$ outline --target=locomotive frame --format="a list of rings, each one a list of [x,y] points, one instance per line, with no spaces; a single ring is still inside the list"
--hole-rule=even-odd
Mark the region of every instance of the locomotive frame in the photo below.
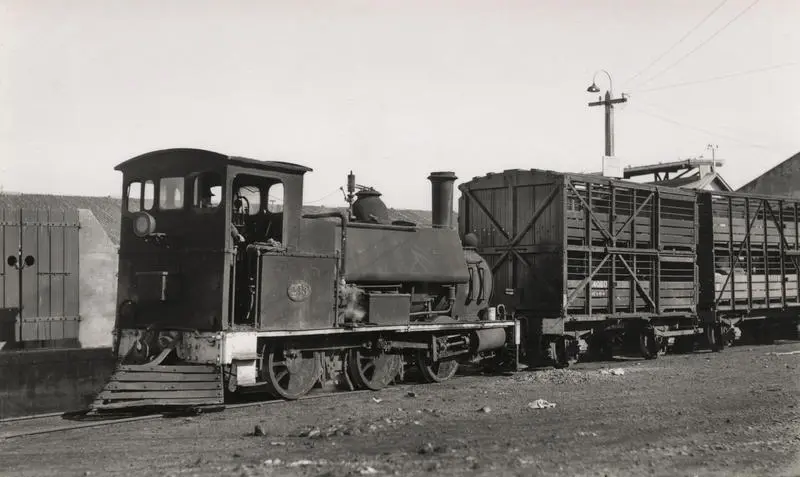
[[[139,156],[116,166],[123,174],[123,203],[114,352],[120,364],[92,407],[97,410],[156,405],[206,405],[223,403],[226,393],[264,391],[285,399],[297,399],[322,381],[336,381],[348,388],[380,389],[403,374],[406,364],[414,364],[425,382],[445,381],[455,373],[458,361],[487,358],[514,366],[519,338],[519,323],[509,319],[491,320],[488,309],[491,278],[482,259],[461,245],[457,232],[451,228],[453,173],[432,173],[431,178],[436,223],[430,228],[407,223],[388,223],[379,208],[352,207],[367,212],[302,215],[303,175],[312,169],[292,163],[259,161],[194,149],[168,149]],[[281,207],[270,208],[277,195],[283,198]]]

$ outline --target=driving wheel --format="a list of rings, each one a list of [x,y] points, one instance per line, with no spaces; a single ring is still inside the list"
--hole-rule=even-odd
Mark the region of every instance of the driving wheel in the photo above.
[[[401,356],[396,354],[378,353],[368,353],[357,349],[349,350],[347,355],[346,372],[356,388],[361,389],[379,390],[384,388],[390,384],[399,373],[402,362]]]
[[[276,397],[292,400],[301,397],[310,391],[318,380],[321,374],[321,367],[318,353],[298,350],[286,350],[282,347],[277,347],[266,352],[266,356],[263,358],[262,378],[266,383],[268,391]]]

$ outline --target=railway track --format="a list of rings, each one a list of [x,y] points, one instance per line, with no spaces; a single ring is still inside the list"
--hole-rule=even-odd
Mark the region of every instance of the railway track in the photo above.
[[[8,440],[23,437],[119,424],[168,418],[178,415],[189,415],[201,413],[216,412],[229,409],[235,409],[283,404],[294,402],[285,400],[260,400],[250,402],[227,404],[204,409],[199,407],[199,412],[182,411],[151,413],[136,415],[116,413],[108,415],[103,414],[89,415],[85,411],[62,413],[53,413],[12,418],[0,421],[0,430],[8,425],[15,425],[19,429],[12,431],[0,431],[0,440]],[[357,390],[344,392],[321,392],[304,396],[294,401],[300,401],[329,398],[337,396],[351,395],[355,393],[369,393],[374,392],[369,390]],[[70,418],[80,421],[73,424],[58,425],[49,421],[61,422]]]
[[[354,394],[375,393],[375,391],[365,389],[328,391],[323,388],[294,400],[274,399],[246,401],[192,409],[144,413],[120,412],[91,414],[87,411],[60,412],[0,419],[0,441],[30,436],[127,423],[201,414],[233,409],[284,404],[301,401],[330,398],[338,396],[349,396]],[[401,382],[384,389],[388,391],[403,391],[413,387],[423,386],[427,384],[411,381]],[[461,371],[466,373],[448,379],[448,383],[460,380],[475,373],[477,369],[466,364]],[[74,423],[65,425],[66,420]]]
[[[17,417],[0,420],[0,441],[30,436],[120,424],[208,413],[234,409],[285,404],[301,401],[349,396],[356,394],[377,393],[369,389],[329,391],[320,389],[316,392],[306,395],[295,400],[274,399],[237,402],[204,408],[199,408],[194,411],[190,410],[181,410],[162,412],[157,412],[135,415],[131,413],[87,414],[87,411],[52,413]],[[426,384],[411,382],[402,382],[384,389],[387,391],[404,391],[410,388],[435,384]],[[470,372],[449,379],[447,383],[458,381],[472,374]],[[64,420],[73,419],[74,424],[63,424]],[[17,428],[13,430],[7,430],[8,424]]]

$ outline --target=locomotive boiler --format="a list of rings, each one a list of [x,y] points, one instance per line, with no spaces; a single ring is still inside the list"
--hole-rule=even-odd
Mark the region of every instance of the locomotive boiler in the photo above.
[[[481,359],[512,360],[520,338],[515,321],[494,318],[488,306],[493,282],[485,261],[472,249],[462,246],[457,232],[451,228],[454,173],[432,173],[433,227],[424,227],[408,222],[391,222],[377,191],[361,191],[350,210],[302,215],[303,176],[312,169],[297,164],[260,161],[194,149],[169,149],[141,155],[116,166],[123,175],[123,198],[114,351],[120,364],[92,406],[97,409],[158,405],[201,405],[222,403],[226,392],[265,391],[288,400],[301,397],[320,382],[335,380],[351,388],[382,389],[413,365],[425,381],[444,381],[455,374],[459,361]]]

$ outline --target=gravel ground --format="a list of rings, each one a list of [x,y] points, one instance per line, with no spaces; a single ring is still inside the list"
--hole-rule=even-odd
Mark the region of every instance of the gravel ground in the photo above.
[[[227,410],[222,413],[133,423],[0,441],[0,475],[53,476],[57,475],[294,476],[423,475],[561,475],[574,476],[711,475],[800,476],[800,343],[784,343],[770,346],[732,348],[719,353],[666,356],[654,361],[630,360],[580,364],[568,370],[527,371],[505,376],[464,376],[440,385],[398,385],[377,393],[343,393],[333,398]]]

